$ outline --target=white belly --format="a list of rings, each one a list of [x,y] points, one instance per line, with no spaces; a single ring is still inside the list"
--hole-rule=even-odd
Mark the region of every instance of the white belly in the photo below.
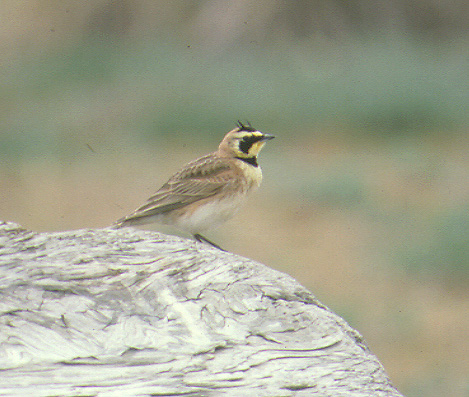
[[[193,234],[198,233],[210,228],[218,226],[227,220],[233,217],[240,208],[244,202],[245,195],[237,195],[237,196],[209,203],[202,205],[186,216],[182,216],[175,220],[174,225],[179,228],[187,231]]]

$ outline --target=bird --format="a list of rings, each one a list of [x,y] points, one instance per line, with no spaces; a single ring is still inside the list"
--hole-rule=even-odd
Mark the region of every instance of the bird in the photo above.
[[[262,172],[258,162],[257,156],[267,141],[276,137],[256,130],[248,123],[244,124],[238,120],[235,128],[227,133],[219,145],[216,151],[188,163],[177,172],[141,206],[129,215],[120,219],[113,225],[117,228],[153,223],[172,225],[179,229],[190,233],[199,242],[205,242],[216,248],[223,250],[222,248],[205,237],[200,233],[210,228],[218,226],[235,215],[242,205],[248,194],[257,189],[262,181]]]

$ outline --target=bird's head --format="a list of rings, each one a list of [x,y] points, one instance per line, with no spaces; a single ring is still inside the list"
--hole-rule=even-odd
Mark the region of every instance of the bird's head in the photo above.
[[[220,154],[231,157],[248,160],[251,159],[254,163],[258,154],[267,141],[272,139],[275,137],[269,134],[265,134],[255,129],[249,124],[245,125],[239,122],[236,128],[227,133],[219,146],[219,150]]]

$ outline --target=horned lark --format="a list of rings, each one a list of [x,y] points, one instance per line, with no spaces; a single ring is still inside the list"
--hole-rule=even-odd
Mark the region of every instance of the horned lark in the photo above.
[[[272,135],[264,134],[248,125],[238,122],[237,127],[226,134],[219,146],[217,151],[190,162],[177,172],[153,195],[146,202],[134,212],[116,222],[116,227],[136,225],[156,222],[174,226],[182,230],[190,232],[198,242],[203,241],[220,248],[199,233],[211,227],[217,226],[233,216],[238,210],[249,192],[253,191],[260,185],[262,178],[262,173],[257,161],[257,156],[267,140],[274,139]]]

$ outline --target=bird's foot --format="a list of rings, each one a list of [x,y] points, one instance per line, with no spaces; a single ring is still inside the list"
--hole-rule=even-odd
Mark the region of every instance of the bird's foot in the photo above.
[[[222,251],[226,251],[225,252],[227,251],[225,250],[216,244],[211,241],[200,234],[199,235],[198,233],[193,235],[195,239],[199,242],[202,242],[207,243],[212,246]]]

